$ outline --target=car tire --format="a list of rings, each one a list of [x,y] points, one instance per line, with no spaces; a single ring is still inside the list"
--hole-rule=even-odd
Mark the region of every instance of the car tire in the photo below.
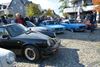
[[[24,50],[24,55],[27,60],[31,61],[35,61],[39,59],[39,53],[38,49],[32,46],[26,46],[26,48]]]

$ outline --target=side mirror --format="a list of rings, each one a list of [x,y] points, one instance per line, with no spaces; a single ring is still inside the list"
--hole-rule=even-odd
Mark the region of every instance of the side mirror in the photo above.
[[[2,38],[7,38],[8,40],[9,36],[10,35],[3,35]]]

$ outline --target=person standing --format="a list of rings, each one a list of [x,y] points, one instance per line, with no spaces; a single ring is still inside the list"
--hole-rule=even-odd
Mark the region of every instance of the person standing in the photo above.
[[[25,21],[23,17],[18,13],[16,13],[16,17],[15,22],[18,23],[25,25]]]
[[[8,24],[7,20],[5,16],[1,16],[1,19],[2,23],[7,24]]]
[[[92,32],[94,32],[96,24],[96,12],[94,10],[92,13],[91,11],[90,20],[91,25],[90,30]]]

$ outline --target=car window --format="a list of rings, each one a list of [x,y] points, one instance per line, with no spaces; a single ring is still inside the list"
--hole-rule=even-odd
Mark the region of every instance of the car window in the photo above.
[[[50,25],[52,25],[56,23],[53,21],[50,21],[46,22]]]
[[[35,24],[31,23],[33,22],[27,21],[26,20],[27,27],[35,27]]]
[[[3,35],[8,35],[8,33],[6,29],[4,28],[0,28],[0,37],[1,39]]]
[[[16,25],[12,25],[7,28],[11,36],[14,37],[22,34],[26,32],[27,30],[28,29],[24,26],[20,24],[14,24]]]
[[[58,24],[58,22],[52,21],[46,21],[41,23],[44,25],[53,25]]]
[[[46,25],[46,22],[42,22],[41,26],[42,25]]]

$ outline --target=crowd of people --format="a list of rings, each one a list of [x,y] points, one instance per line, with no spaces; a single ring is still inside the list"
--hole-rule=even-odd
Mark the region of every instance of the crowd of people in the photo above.
[[[36,25],[40,25],[38,24],[45,20],[52,20],[52,19],[59,22],[63,19],[61,18],[54,18],[42,16],[43,17],[22,17],[20,13],[16,13],[15,18],[10,18],[6,16],[1,16],[0,20],[0,24],[4,24],[15,23],[19,23],[25,25],[26,23],[24,22],[29,21],[30,21]],[[95,29],[95,27],[97,23],[96,22],[96,13],[94,12],[90,12],[90,13],[86,15],[86,16],[82,22],[83,23],[87,25],[88,28],[92,33]],[[66,18],[65,17],[65,19],[66,19]]]
[[[0,24],[4,24],[15,23],[19,23],[25,25],[25,21],[30,21],[36,25],[37,25],[41,22],[45,20],[53,20],[51,19],[58,21],[60,21],[60,18],[55,18],[43,16],[39,17],[33,17],[35,16],[31,17],[23,17],[20,13],[16,13],[15,16],[15,18],[9,18],[6,16],[1,16],[0,20]]]
[[[88,29],[90,29],[91,32],[93,32],[97,26],[96,17],[96,12],[94,11],[92,11],[88,14],[87,14],[83,22],[83,23],[87,25]]]

